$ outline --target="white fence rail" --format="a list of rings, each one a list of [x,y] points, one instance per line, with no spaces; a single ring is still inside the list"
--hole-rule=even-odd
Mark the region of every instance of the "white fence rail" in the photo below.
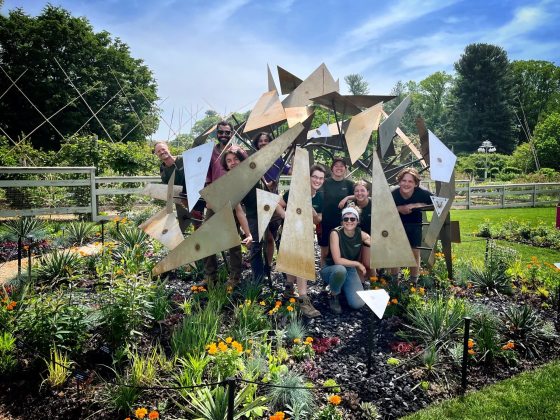
[[[136,201],[151,202],[140,194],[146,183],[160,183],[160,176],[124,176],[96,177],[94,167],[0,167],[0,218],[42,215],[77,214],[90,215],[92,220],[97,221],[104,218],[100,213],[105,209],[117,209]],[[560,183],[479,185],[466,181],[456,181],[456,196],[453,208],[461,208],[474,209],[556,205],[560,200]],[[435,191],[433,183],[423,182],[431,191]],[[282,186],[287,183],[289,177],[282,177]]]

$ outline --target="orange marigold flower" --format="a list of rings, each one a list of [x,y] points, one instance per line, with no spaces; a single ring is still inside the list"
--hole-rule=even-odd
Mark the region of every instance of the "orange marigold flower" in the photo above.
[[[470,349],[474,347],[474,340],[472,339],[468,339],[468,348]]]
[[[147,409],[143,407],[142,407],[135,410],[135,416],[139,419],[144,419],[145,417],[148,413]]]
[[[378,277],[376,276],[371,276],[370,279],[371,282],[374,282],[378,280]]]
[[[211,343],[208,347],[208,353],[211,355],[215,355],[218,351],[218,349],[215,343]]]
[[[132,418],[129,417],[125,418],[125,420],[132,420],[130,419]]]
[[[342,400],[340,396],[336,395],[331,395],[328,400],[330,404],[337,406],[341,403]]]
[[[475,355],[476,353],[473,349],[469,349],[468,352],[469,355]]]
[[[416,294],[416,288],[415,287],[411,287],[410,290],[410,292],[414,294],[415,292]]]
[[[305,342],[307,343],[311,343],[313,342],[313,338],[309,336],[307,338],[306,336]]]
[[[225,340],[225,341],[227,344],[231,344],[233,340],[232,337],[227,337]]]
[[[292,311],[294,310],[293,306],[289,305],[286,309],[291,312]]]
[[[392,304],[398,304],[398,300],[397,298],[393,298],[391,301]]]
[[[228,345],[221,341],[220,341],[218,345],[218,349],[223,352],[227,351],[228,347],[226,346]]]
[[[420,287],[418,290],[420,295],[424,295],[425,293],[425,289],[424,287]]]
[[[290,304],[291,303],[295,303],[296,301],[296,299],[292,297],[289,299]]]
[[[294,338],[293,340],[294,344],[299,344],[301,343],[301,339],[299,338]]]
[[[231,344],[232,346],[237,352],[242,353],[243,351],[243,345],[236,341],[233,341]]]
[[[159,413],[155,410],[154,410],[150,412],[148,417],[149,417],[150,420],[160,419],[159,418]]]
[[[273,415],[270,416],[270,420],[284,420],[285,418],[285,413],[281,411],[280,411],[278,412],[277,412]]]
[[[282,302],[280,301],[276,301],[275,304],[276,307],[282,306]]]

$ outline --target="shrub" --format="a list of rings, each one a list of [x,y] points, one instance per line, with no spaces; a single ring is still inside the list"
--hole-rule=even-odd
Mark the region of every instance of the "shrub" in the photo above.
[[[181,325],[173,331],[171,338],[171,346],[174,354],[180,357],[185,357],[189,354],[196,356],[201,355],[205,350],[206,345],[214,341],[217,334],[220,316],[218,313],[207,307],[206,309],[196,311],[185,317]]]
[[[480,307],[475,310],[472,318],[473,320],[473,334],[476,344],[478,352],[478,359],[488,364],[493,363],[496,357],[500,352],[500,325],[501,323],[498,317],[489,310],[482,307]]]
[[[476,288],[485,293],[493,292],[498,293],[510,294],[512,289],[511,290],[512,283],[510,278],[504,267],[490,260],[483,268],[475,267],[470,268],[468,272],[468,278]]]
[[[74,364],[70,360],[67,354],[60,351],[54,346],[50,352],[50,359],[45,359],[47,366],[47,376],[43,382],[47,382],[52,388],[57,388],[63,386],[71,373],[70,367]]]
[[[0,376],[11,373],[15,368],[17,364],[17,360],[15,356],[16,348],[15,344],[16,340],[14,336],[9,332],[3,332],[0,336]]]
[[[267,393],[268,399],[272,408],[281,409],[287,406],[293,406],[298,403],[302,405],[303,409],[310,412],[313,407],[313,395],[310,389],[306,389],[304,386],[305,384],[304,377],[298,373],[291,370],[289,370],[279,376],[271,383],[279,387],[270,387]]]
[[[530,305],[524,305],[520,307],[514,306],[508,308],[504,315],[504,334],[516,343],[517,347],[522,349],[525,354],[530,357],[534,357],[539,355],[539,349],[546,340],[552,338],[545,328],[545,324],[536,311]]]
[[[93,235],[96,228],[95,224],[87,222],[81,222],[73,221],[67,225],[66,231],[67,237],[67,241],[72,245],[82,245],[90,239]]]
[[[71,277],[80,273],[82,269],[82,261],[79,254],[70,249],[65,250],[55,250],[52,252],[43,256],[39,260],[38,266],[36,269],[37,278],[39,282],[55,281],[60,282],[70,279]]]

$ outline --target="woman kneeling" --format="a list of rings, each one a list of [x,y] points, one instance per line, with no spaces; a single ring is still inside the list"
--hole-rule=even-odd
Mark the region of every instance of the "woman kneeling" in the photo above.
[[[343,291],[350,308],[359,309],[365,304],[356,292],[363,290],[363,286],[358,271],[364,276],[367,268],[360,262],[363,245],[370,246],[370,236],[359,228],[359,211],[353,207],[347,207],[342,212],[342,225],[333,230],[330,234],[329,243],[330,247],[328,256],[325,261],[326,265],[321,269],[321,275],[324,281],[328,284],[330,292],[329,306],[332,311],[338,314],[342,312],[338,295]]]

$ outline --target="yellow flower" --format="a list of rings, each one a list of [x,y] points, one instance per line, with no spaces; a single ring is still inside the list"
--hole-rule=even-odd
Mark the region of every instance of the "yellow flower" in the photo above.
[[[371,282],[376,282],[378,279],[378,277],[376,276],[371,276],[370,279]]]
[[[227,344],[231,344],[233,340],[232,337],[227,337],[225,340],[225,341]]]
[[[238,353],[242,353],[243,351],[243,345],[236,341],[233,341],[231,344],[232,348],[234,348]]]
[[[420,295],[424,295],[425,293],[425,289],[424,287],[420,287],[418,290]]]
[[[294,344],[299,344],[301,343],[301,339],[299,338],[294,338],[293,340]]]
[[[208,346],[208,353],[211,355],[215,355],[218,351],[218,349],[215,343],[213,343]]]
[[[290,304],[291,303],[295,303],[296,301],[296,299],[292,297],[289,299]]]
[[[248,299],[246,300],[245,301],[246,306],[247,305],[251,305],[252,301]]]
[[[154,410],[149,413],[149,419],[152,420],[159,419],[159,413],[155,410]]]
[[[263,301],[260,301],[259,304],[260,306],[264,306],[267,304]]]
[[[135,416],[139,419],[144,419],[144,418],[148,412],[146,408],[142,407],[135,410]]]
[[[313,338],[309,336],[307,338],[306,336],[305,343],[309,343],[309,344],[313,342]]]
[[[415,287],[411,287],[410,290],[410,292],[414,294],[415,292],[416,294],[416,288]]]
[[[268,315],[273,315],[274,313],[274,312],[272,309],[268,311]]]
[[[338,406],[341,402],[341,397],[337,395],[333,395],[329,397],[328,402],[333,405]]]
[[[292,311],[294,310],[293,306],[289,305],[286,309],[291,312]]]
[[[218,345],[218,349],[223,352],[227,351],[228,347],[227,346],[224,342],[220,341]]]

